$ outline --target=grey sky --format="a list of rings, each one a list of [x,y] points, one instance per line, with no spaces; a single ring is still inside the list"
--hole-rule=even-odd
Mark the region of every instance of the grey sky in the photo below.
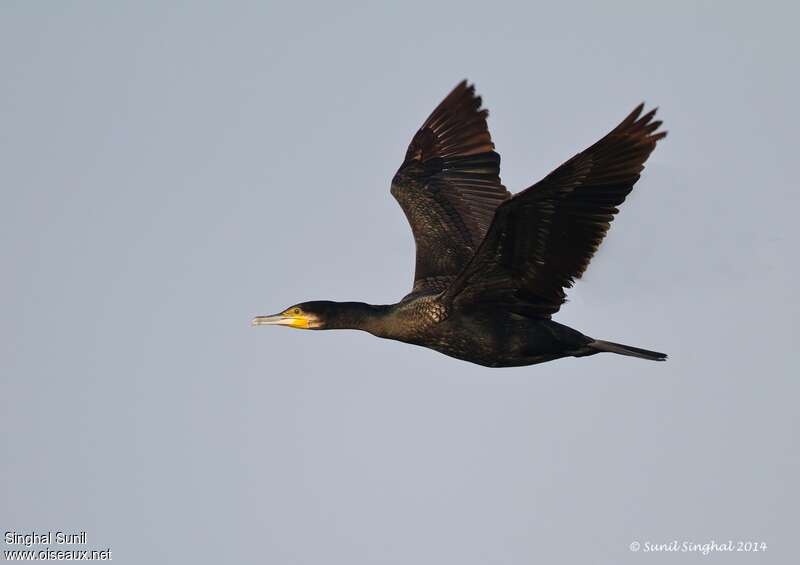
[[[725,555],[725,563],[788,563],[797,558],[798,450],[797,276],[797,8],[788,3],[692,2],[646,7],[639,3],[348,3],[289,7],[287,2],[203,3],[4,2],[0,8],[0,262],[0,424],[5,432],[0,473],[1,530],[87,530],[88,547],[111,547],[116,563],[414,564],[641,563],[694,562],[696,556],[630,553],[629,543],[741,539],[767,542],[765,555]],[[411,288],[414,240],[388,185],[412,134],[442,97],[463,77],[474,81],[488,108],[505,184],[516,193],[607,132],[641,100],[658,107],[670,136],[660,144],[587,274],[557,319],[596,337],[667,352],[671,359],[662,365],[610,355],[493,371],[428,351],[354,332],[310,332],[248,327],[250,318],[309,298],[393,303]]]

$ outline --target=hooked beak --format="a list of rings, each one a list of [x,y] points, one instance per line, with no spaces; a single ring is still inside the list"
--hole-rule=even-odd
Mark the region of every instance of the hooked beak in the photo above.
[[[303,329],[309,329],[309,319],[304,316],[289,316],[282,314],[275,314],[277,315],[263,316],[258,316],[253,319],[251,323],[252,326],[269,325],[280,325]]]

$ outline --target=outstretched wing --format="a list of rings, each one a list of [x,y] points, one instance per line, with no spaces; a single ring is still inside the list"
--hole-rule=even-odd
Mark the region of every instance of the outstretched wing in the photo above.
[[[416,245],[416,265],[413,291],[444,290],[465,267],[485,235],[497,206],[510,196],[499,178],[500,156],[496,153],[486,124],[487,110],[481,108],[481,98],[475,95],[474,87],[462,81],[438,106],[415,135],[408,148],[405,159],[392,181],[391,192],[402,208],[411,226]]]
[[[513,197],[498,208],[488,234],[468,266],[447,290],[444,298],[464,304],[477,300],[495,301],[530,315],[548,316],[558,310],[565,299],[565,291],[581,276],[604,237],[620,205],[631,191],[657,141],[665,136],[667,132],[656,132],[662,122],[653,120],[655,110],[641,116],[644,105],[640,105],[612,131],[599,141],[563,164],[541,181]]]

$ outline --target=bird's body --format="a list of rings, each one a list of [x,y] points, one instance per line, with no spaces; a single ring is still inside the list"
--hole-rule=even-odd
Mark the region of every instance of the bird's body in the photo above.
[[[486,113],[472,87],[462,81],[435,110],[413,138],[404,161],[392,181],[391,192],[401,206],[411,226],[417,249],[415,280],[411,293],[396,304],[378,306],[355,302],[314,301],[298,304],[277,315],[256,317],[255,325],[277,324],[307,329],[360,329],[377,336],[427,347],[453,357],[490,367],[529,365],[568,356],[589,356],[604,351],[654,360],[665,360],[664,354],[591,338],[550,319],[565,300],[565,291],[585,270],[621,204],[638,179],[645,160],[665,133],[657,132],[660,122],[652,121],[654,110],[642,116],[641,105],[601,141],[570,159],[538,183],[512,197],[499,180],[499,159],[486,126]]]
[[[585,345],[593,340],[568,327],[548,319],[531,318],[506,310],[483,305],[478,305],[463,311],[452,312],[442,321],[424,323],[418,330],[394,339],[430,348],[449,356],[489,367],[509,367],[535,364],[571,355],[589,354]],[[433,306],[436,311],[447,310],[438,303]],[[426,297],[418,300],[430,300],[436,303],[436,298]],[[403,311],[408,307],[400,303],[398,310]]]

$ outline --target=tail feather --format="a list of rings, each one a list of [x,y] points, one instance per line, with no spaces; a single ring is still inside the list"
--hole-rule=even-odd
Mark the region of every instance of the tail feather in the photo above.
[[[587,345],[598,352],[608,352],[656,361],[665,361],[667,358],[667,354],[663,353],[639,348],[612,342],[600,340],[595,340]]]

